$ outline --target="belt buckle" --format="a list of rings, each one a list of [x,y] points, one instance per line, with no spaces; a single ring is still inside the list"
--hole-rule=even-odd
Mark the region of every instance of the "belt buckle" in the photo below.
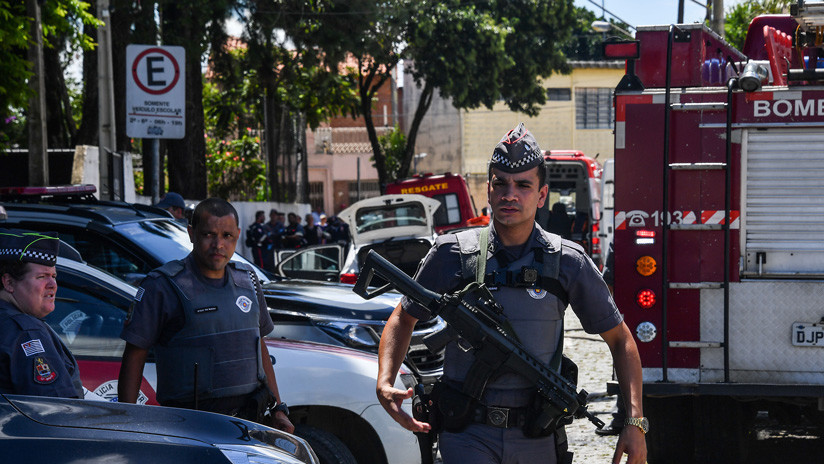
[[[504,428],[508,428],[509,416],[509,408],[496,407],[491,406],[487,408],[487,423],[495,427]]]

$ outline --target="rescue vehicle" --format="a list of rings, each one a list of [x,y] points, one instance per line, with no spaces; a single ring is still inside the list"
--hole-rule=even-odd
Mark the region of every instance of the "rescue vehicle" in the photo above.
[[[824,18],[824,2],[797,2],[789,15],[758,16],[750,25],[743,52],[739,52],[702,24],[638,27],[635,41],[605,43],[606,57],[627,59],[627,73],[615,91],[615,300],[636,340],[643,365],[644,410],[651,426],[647,439],[649,463],[708,462],[742,462],[752,448],[756,431],[765,432],[764,424],[804,431],[806,427],[824,425],[824,230],[824,197],[822,193],[824,166],[824,70],[818,69]]]
[[[544,153],[549,194],[546,202],[536,215],[536,219],[543,228],[554,233],[557,229],[551,224],[558,220],[550,213],[557,202],[563,205],[568,216],[569,236],[558,234],[581,244],[596,264],[602,265],[600,238],[598,232],[601,215],[600,184],[602,168],[599,162],[577,150],[548,150]]]
[[[449,230],[477,225],[487,225],[489,220],[487,216],[477,216],[473,199],[465,180],[462,176],[448,172],[444,174],[435,175],[431,173],[417,174],[412,177],[391,183],[386,186],[386,194],[418,194],[437,199],[442,205],[435,213],[435,232],[441,234]]]

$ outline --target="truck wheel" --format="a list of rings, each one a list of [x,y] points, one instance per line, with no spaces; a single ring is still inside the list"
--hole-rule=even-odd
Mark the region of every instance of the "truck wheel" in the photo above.
[[[745,418],[744,409],[741,403],[731,398],[719,396],[702,396],[695,399],[694,433],[696,446],[695,453],[696,462],[707,462],[714,461],[732,464],[745,462],[748,451],[748,439],[752,424]]]
[[[295,435],[305,439],[313,449],[321,464],[357,464],[356,460],[351,452],[343,442],[331,433],[311,426],[301,424],[295,426]]]
[[[649,464],[689,464],[693,462],[694,443],[693,434],[693,398],[684,396],[662,398],[645,396],[643,400],[644,412],[650,423],[650,430],[646,436],[647,450],[647,459]]]

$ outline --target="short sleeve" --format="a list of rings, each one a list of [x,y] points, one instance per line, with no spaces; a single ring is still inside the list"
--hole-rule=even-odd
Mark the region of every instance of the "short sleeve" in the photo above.
[[[581,322],[583,328],[587,333],[596,334],[605,332],[615,327],[623,321],[623,317],[618,310],[605,282],[596,266],[585,252],[574,243],[565,241],[561,261],[561,268],[560,277],[561,283],[567,290],[571,307]]]
[[[168,331],[182,328],[184,321],[183,310],[176,294],[164,277],[157,275],[150,275],[144,279],[139,288],[121,332],[121,338],[131,344],[143,349],[148,349],[158,343],[171,337]]]
[[[427,289],[440,294],[453,291],[461,284],[461,271],[460,250],[456,240],[441,240],[442,236],[435,243],[423,260],[416,273],[415,280]],[[431,312],[426,308],[416,303],[404,295],[401,301],[402,309],[415,318],[421,320],[428,320],[431,316]]]

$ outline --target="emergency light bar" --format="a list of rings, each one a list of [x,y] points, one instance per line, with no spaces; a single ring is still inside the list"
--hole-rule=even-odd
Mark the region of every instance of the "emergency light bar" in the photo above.
[[[96,187],[91,184],[85,184],[83,185],[55,186],[25,187],[4,187],[0,188],[0,195],[22,195],[26,196],[49,195],[91,194],[96,193]]]
[[[640,41],[636,40],[630,41],[612,41],[603,43],[603,54],[605,58],[620,59],[638,59],[640,55]]]

